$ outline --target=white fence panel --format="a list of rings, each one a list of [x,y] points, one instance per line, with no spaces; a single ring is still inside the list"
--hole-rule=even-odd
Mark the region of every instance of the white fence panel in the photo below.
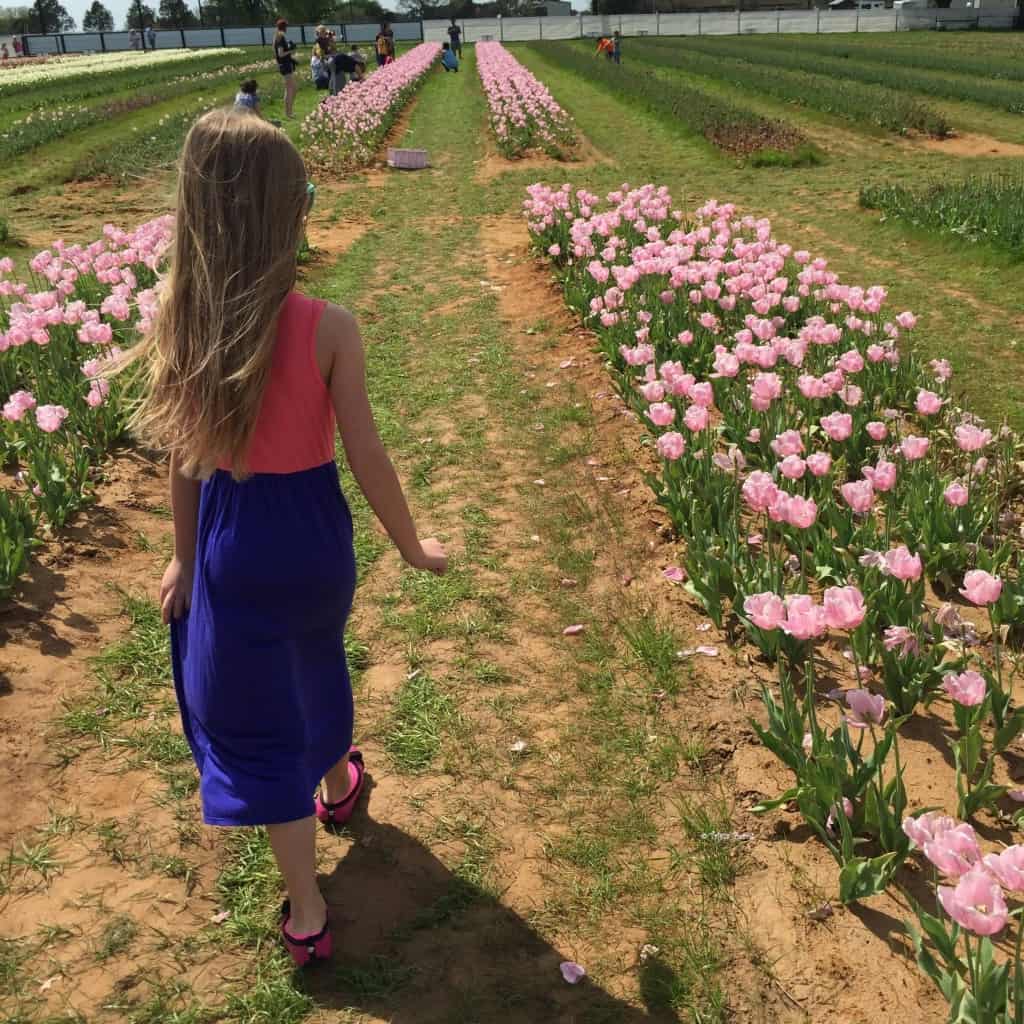
[[[264,41],[259,28],[237,28],[224,28],[224,41],[227,46],[261,45]],[[274,35],[270,35],[269,40],[272,41]]]
[[[496,18],[466,19],[463,42],[468,43],[491,40],[500,40],[502,31],[501,20]]]
[[[898,12],[890,10],[876,10],[861,13],[858,26],[858,32],[891,32],[897,30]]]
[[[576,16],[554,16],[540,19],[540,28],[544,40],[565,40],[578,38],[580,34],[580,18]]]
[[[672,13],[660,15],[660,22],[659,27],[661,35],[698,35],[701,29],[701,15],[694,13]]]
[[[66,53],[84,53],[102,50],[101,36],[97,33],[85,33],[65,37]]]
[[[851,33],[857,30],[859,17],[857,12],[822,11],[820,21],[820,30],[821,34],[830,33]]]
[[[625,14],[620,16],[612,18],[612,31],[617,29],[625,36],[656,36],[659,30],[658,17],[654,15],[634,15]]]
[[[582,33],[584,37],[593,38],[602,35],[610,34],[614,30],[613,21],[618,21],[609,16],[589,15],[584,15],[581,19]]]
[[[450,24],[449,20],[426,20],[422,22],[423,30],[423,37],[424,41],[442,43],[450,40],[447,31]],[[466,38],[465,25],[463,22],[459,21],[458,24],[463,29],[462,38],[464,42]]]
[[[539,17],[535,18],[517,18],[502,18],[501,37],[505,42],[526,41],[532,41],[540,39],[543,30],[539,23],[547,19]]]
[[[735,13],[727,14],[710,13],[701,15],[701,33],[705,35],[724,35],[737,33],[737,17]]]

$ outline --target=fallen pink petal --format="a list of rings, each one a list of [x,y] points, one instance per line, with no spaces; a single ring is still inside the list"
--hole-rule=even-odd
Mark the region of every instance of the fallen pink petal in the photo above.
[[[686,578],[685,572],[682,568],[675,566],[671,566],[663,570],[662,574],[664,578],[670,582],[677,584],[683,583]]]
[[[586,970],[579,964],[571,961],[567,961],[560,964],[560,970],[563,978],[567,983],[575,985],[581,981],[586,975]]]
[[[581,634],[586,628],[584,624],[575,624],[567,626],[563,629],[562,634],[565,636],[575,636]]]

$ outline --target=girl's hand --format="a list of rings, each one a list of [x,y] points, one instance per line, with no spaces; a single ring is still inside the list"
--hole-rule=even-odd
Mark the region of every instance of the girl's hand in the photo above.
[[[429,538],[419,542],[419,550],[405,557],[406,562],[414,568],[435,573],[440,576],[446,572],[448,564],[447,555],[442,544],[436,538]]]
[[[168,624],[173,619],[181,619],[190,606],[193,576],[193,565],[174,557],[168,565],[162,577],[160,589],[160,603],[163,623]]]

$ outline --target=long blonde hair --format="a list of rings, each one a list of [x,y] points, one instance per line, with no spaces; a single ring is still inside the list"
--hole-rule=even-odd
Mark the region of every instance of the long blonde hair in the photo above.
[[[236,480],[246,476],[245,459],[271,368],[278,314],[296,279],[297,255],[308,205],[306,170],[301,157],[285,134],[253,113],[217,109],[200,118],[187,134],[180,162],[173,252],[158,311],[150,331],[131,352],[130,361],[140,360],[146,389],[131,424],[143,440],[174,455],[183,474],[201,478],[210,475],[221,461],[229,461]]]

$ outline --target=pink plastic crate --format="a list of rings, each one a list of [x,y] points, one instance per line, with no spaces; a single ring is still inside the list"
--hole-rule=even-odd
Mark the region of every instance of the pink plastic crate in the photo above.
[[[425,149],[407,149],[389,148],[387,152],[387,160],[388,166],[398,169],[408,169],[413,170],[426,168],[428,164],[428,155]]]

